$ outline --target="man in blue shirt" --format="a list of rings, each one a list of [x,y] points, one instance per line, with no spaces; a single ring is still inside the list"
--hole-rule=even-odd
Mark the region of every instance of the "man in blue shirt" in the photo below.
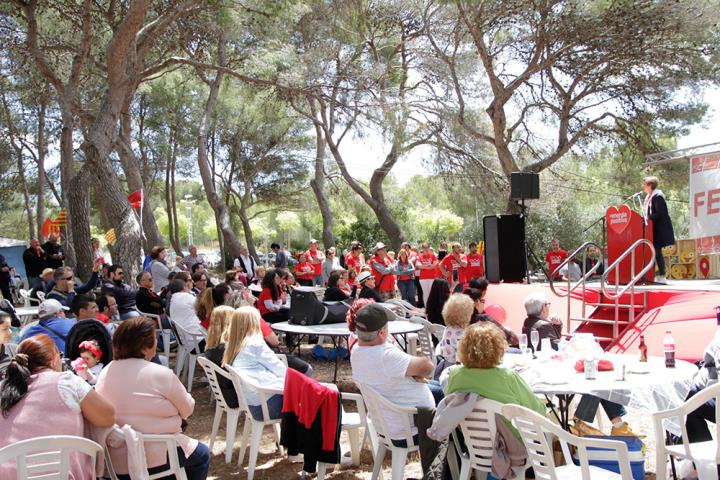
[[[70,310],[59,303],[56,299],[49,299],[42,302],[39,307],[39,322],[28,327],[23,333],[21,341],[38,334],[46,334],[52,338],[61,354],[64,355],[67,335],[71,328],[75,325],[76,321],[65,317],[65,311]]]

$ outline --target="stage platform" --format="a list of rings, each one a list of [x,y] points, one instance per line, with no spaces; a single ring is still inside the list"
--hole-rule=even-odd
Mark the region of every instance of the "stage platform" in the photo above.
[[[636,353],[640,335],[644,334],[650,355],[662,355],[662,342],[666,330],[671,330],[676,341],[677,358],[693,361],[701,359],[705,347],[713,337],[717,328],[715,307],[720,305],[720,280],[669,280],[667,285],[636,285],[636,292],[647,292],[648,298],[647,310],[628,331],[617,340],[616,344],[609,348],[610,352]],[[506,324],[519,334],[526,316],[523,301],[530,292],[541,291],[545,293],[551,303],[551,313],[557,313],[563,320],[563,330],[566,334],[567,298],[554,295],[548,283],[529,284],[491,284],[488,290],[485,307],[496,304],[502,306],[507,313]],[[580,317],[582,313],[582,300],[577,289],[573,294],[570,303],[571,317]],[[599,282],[590,282],[587,287],[586,301],[592,302],[598,299]],[[593,307],[587,306],[586,315],[590,316],[593,312]],[[563,290],[563,283],[558,283],[556,288],[559,292]],[[582,324],[577,322],[572,324],[573,330]]]

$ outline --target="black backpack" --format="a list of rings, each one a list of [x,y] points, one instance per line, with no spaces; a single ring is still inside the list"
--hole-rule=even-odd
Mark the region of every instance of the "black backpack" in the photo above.
[[[322,324],[341,323],[345,322],[345,316],[350,307],[349,303],[343,302],[323,302],[319,299],[314,290],[302,290],[295,288],[291,294],[291,305],[289,317],[289,323],[303,325],[315,325]]]

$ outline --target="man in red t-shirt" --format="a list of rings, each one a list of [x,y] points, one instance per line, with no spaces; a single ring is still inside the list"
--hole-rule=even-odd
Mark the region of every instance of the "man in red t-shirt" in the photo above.
[[[415,267],[419,274],[419,278],[423,299],[423,304],[425,306],[434,280],[437,276],[437,270],[438,260],[435,254],[431,251],[428,243],[423,243],[421,247],[421,251],[415,260]]]
[[[546,263],[548,268],[548,275],[552,275],[556,268],[560,266],[568,256],[568,252],[560,248],[559,240],[555,239],[551,241],[551,248],[548,252],[545,258]],[[554,277],[555,280],[559,280],[562,278],[559,272]]]
[[[439,267],[443,276],[447,279],[451,287],[451,291],[461,291],[466,281],[466,271],[467,263],[465,255],[462,254],[462,247],[458,242],[452,243],[452,251],[439,263]]]
[[[324,284],[322,273],[322,264],[325,259],[324,254],[318,248],[318,240],[314,239],[311,239],[308,251],[306,253],[307,261],[314,267],[314,273],[313,284],[316,286],[323,286]]]
[[[384,243],[378,242],[374,249],[374,253],[369,262],[371,269],[380,297],[384,300],[388,300],[394,298],[394,294],[396,277],[392,259],[387,254],[387,250]]]
[[[484,262],[483,255],[478,252],[478,244],[474,241],[469,244],[469,252],[466,256],[467,265],[466,270],[466,280],[469,281],[475,278],[484,277]]]
[[[348,277],[348,285],[351,287],[355,285],[357,276],[361,272],[362,268],[365,264],[364,258],[362,254],[363,246],[357,242],[354,242],[351,247],[351,250],[346,257],[345,263],[349,274]]]

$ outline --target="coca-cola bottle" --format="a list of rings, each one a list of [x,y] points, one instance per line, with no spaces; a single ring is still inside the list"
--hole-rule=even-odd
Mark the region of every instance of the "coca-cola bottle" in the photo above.
[[[663,342],[663,347],[665,355],[665,364],[666,368],[675,368],[675,342],[670,330],[667,330]]]
[[[638,348],[639,350],[639,361],[642,362],[646,362],[648,361],[647,350],[647,346],[645,342],[645,338],[643,334],[640,337],[640,343]]]

